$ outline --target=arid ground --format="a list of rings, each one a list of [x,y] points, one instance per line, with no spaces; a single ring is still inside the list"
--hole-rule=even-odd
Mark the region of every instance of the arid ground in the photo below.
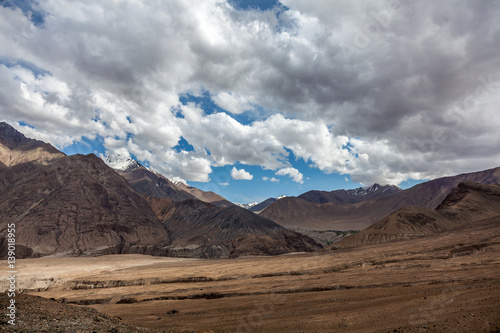
[[[338,332],[498,332],[500,327],[500,226],[497,220],[480,221],[474,226],[420,239],[330,252],[221,260],[181,259],[135,255],[121,255],[79,258],[44,258],[20,260],[18,266],[18,282],[24,293],[55,299],[60,304],[75,304],[83,308],[91,307],[128,325],[168,332]]]

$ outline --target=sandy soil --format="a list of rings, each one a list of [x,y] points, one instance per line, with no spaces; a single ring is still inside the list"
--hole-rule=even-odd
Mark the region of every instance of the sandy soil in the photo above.
[[[500,225],[483,224],[435,236],[409,241],[332,252],[218,260],[177,259],[135,255],[107,256],[91,258],[39,258],[19,261],[19,282],[24,292],[87,308],[92,307],[111,317],[118,317],[125,323],[153,329],[177,332],[211,331],[216,332],[478,332],[499,332],[500,323]]]

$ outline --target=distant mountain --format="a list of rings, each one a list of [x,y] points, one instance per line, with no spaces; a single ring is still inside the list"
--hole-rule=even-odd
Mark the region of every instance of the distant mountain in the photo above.
[[[235,205],[237,205],[239,207],[249,210],[256,205],[260,203],[256,202],[252,202],[254,203],[235,203]]]
[[[321,246],[307,236],[288,230],[277,224],[265,218],[259,216],[243,208],[234,205],[221,208],[195,199],[177,202],[167,199],[149,198],[152,209],[162,221],[170,233],[172,244],[164,248],[166,255],[172,256],[208,258],[232,258],[244,255],[273,255],[291,252],[306,252],[318,250]]]
[[[343,231],[354,230],[362,230],[399,209],[408,206],[412,206],[433,209],[439,205],[443,200],[460,182],[471,181],[486,184],[500,184],[500,168],[448,177],[444,177],[419,184],[409,189],[398,192],[390,196],[371,199],[356,203],[341,203],[329,202],[321,204],[314,203],[295,197],[284,198],[274,203],[262,212],[261,216],[268,218],[285,227],[303,232],[307,230],[339,230]]]
[[[342,240],[331,248],[342,248],[384,243],[392,241],[404,240],[426,236],[468,225],[472,226],[478,221],[494,217],[500,217],[500,185],[488,185],[471,182],[463,182],[453,189],[438,207],[434,210],[418,207],[407,207],[400,209],[364,230]]]
[[[378,184],[375,184],[369,187],[362,187],[354,189],[344,190],[345,189],[330,191],[321,191],[313,190],[300,195],[297,197],[309,202],[321,204],[329,202],[340,203],[356,203],[376,198],[380,198],[390,196],[403,190],[396,185],[386,185],[382,186]]]
[[[269,198],[260,203],[256,202],[248,204],[241,204],[237,203],[236,205],[243,208],[247,209],[253,212],[258,214],[273,203],[280,199],[281,199],[287,196],[284,196],[284,195],[277,198]]]
[[[7,225],[13,223],[16,230],[17,258],[51,255],[71,255],[121,253],[153,253],[158,252],[157,248],[170,243],[168,234],[164,227],[153,213],[145,199],[131,188],[125,180],[104,164],[102,160],[91,154],[86,156],[76,155],[56,159],[46,166],[32,162],[20,164],[4,169],[0,174],[0,248],[5,249],[6,241]]]
[[[5,122],[0,122],[0,165],[9,167],[19,164],[33,161],[40,164],[45,164],[54,159],[65,156],[66,155],[49,144],[41,141],[27,138],[21,133]]]
[[[149,169],[143,166],[135,160],[116,154],[112,154],[104,159],[105,163],[112,168],[128,181],[133,188],[138,192],[149,197],[162,198],[169,198],[173,200],[180,201],[197,198],[203,201],[212,203],[221,206],[228,206],[233,204],[222,197],[212,192],[205,192],[196,188],[188,186],[180,182],[174,182],[160,174]]]

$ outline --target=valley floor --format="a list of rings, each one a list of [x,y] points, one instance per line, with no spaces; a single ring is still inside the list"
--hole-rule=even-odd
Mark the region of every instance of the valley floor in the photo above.
[[[75,303],[82,312],[94,308],[115,321],[118,316],[123,324],[157,331],[188,332],[206,331],[221,332],[494,332],[500,331],[500,222],[494,219],[478,223],[474,228],[465,228],[440,235],[407,241],[331,252],[217,260],[179,259],[134,255],[107,256],[91,258],[44,258],[20,260],[18,267],[18,284],[24,291],[20,298],[28,294],[54,299],[58,306]],[[28,306],[21,311],[31,311]],[[5,282],[1,286],[5,291]]]

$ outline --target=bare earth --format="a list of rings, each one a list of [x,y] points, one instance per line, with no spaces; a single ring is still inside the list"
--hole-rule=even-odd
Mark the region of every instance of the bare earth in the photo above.
[[[301,254],[221,260],[181,259],[133,255],[120,255],[80,258],[44,258],[20,260],[18,264],[18,283],[23,292],[57,300],[59,304],[79,304],[81,309],[91,307],[112,318],[119,317],[123,323],[168,332],[379,332],[500,332],[500,225],[486,222],[473,226],[420,239],[316,254]],[[6,284],[2,281],[0,286],[5,290]]]

